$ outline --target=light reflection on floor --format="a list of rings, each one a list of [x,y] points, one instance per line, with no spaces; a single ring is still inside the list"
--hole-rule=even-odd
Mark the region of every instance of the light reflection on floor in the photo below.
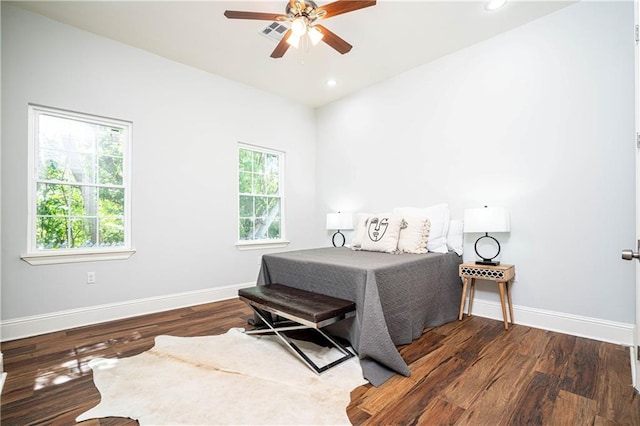
[[[97,358],[109,356],[109,349],[113,349],[113,346],[125,344],[129,342],[140,340],[143,337],[136,331],[129,336],[116,339],[109,339],[105,342],[99,342],[92,345],[84,346],[70,350],[63,358],[73,358],[56,366],[40,369],[39,368],[35,378],[34,391],[41,390],[47,387],[63,384],[75,379],[91,374],[92,369],[89,366],[89,362]],[[103,369],[108,368],[112,368],[117,362],[117,358],[104,358],[101,362],[94,364],[94,367]],[[122,353],[119,351],[116,352],[118,356]]]

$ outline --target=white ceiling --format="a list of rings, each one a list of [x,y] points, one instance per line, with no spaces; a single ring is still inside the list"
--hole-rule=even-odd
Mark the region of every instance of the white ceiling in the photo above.
[[[288,0],[264,1],[22,1],[9,3],[54,19],[156,54],[284,97],[311,107],[318,107],[363,88],[536,19],[575,2],[555,0],[512,1],[496,12],[486,12],[482,1],[411,1],[381,0],[374,6],[324,20],[322,24],[354,46],[350,53],[341,55],[324,43],[309,49],[302,60],[298,50],[290,48],[282,59],[273,59],[269,56],[277,43],[259,33],[270,21],[232,20],[223,17],[226,9],[234,10],[283,13]],[[329,78],[337,80],[336,87],[327,87],[326,82]],[[318,6],[331,2],[319,0]]]

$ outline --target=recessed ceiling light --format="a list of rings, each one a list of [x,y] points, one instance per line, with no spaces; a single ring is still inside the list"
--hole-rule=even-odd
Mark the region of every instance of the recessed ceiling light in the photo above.
[[[336,86],[337,82],[337,81],[333,79],[329,79],[328,81],[327,79],[326,85],[330,87]]]
[[[506,5],[506,4],[508,0],[490,0],[485,3],[485,10],[490,11],[494,11],[501,8]]]

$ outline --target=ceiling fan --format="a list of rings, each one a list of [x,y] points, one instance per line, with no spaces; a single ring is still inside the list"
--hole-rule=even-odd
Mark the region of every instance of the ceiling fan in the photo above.
[[[338,0],[323,6],[318,6],[313,0],[289,0],[284,14],[225,10],[224,15],[230,19],[238,19],[284,21],[289,21],[292,25],[286,32],[270,56],[274,58],[281,58],[286,52],[290,45],[297,47],[302,37],[307,36],[314,46],[321,40],[342,54],[349,52],[353,46],[323,26],[315,23],[316,20],[325,19],[375,5],[377,0]]]

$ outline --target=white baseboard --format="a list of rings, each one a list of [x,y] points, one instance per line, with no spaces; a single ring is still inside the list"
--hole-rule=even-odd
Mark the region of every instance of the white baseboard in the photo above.
[[[514,317],[514,323],[576,336],[633,347],[635,325],[557,312],[521,306],[513,305]],[[500,303],[474,298],[472,315],[495,319],[502,321],[503,317]]]
[[[148,298],[95,306],[7,320],[0,323],[0,331],[1,341],[6,341],[43,334],[66,329],[163,311],[229,299],[236,297],[238,289],[255,285],[255,283],[245,283],[234,285]]]
[[[116,303],[7,320],[0,323],[1,341],[7,341],[82,326],[185,307],[229,299],[237,297],[237,289],[254,285],[254,283],[244,283],[229,286]],[[622,323],[514,305],[515,323],[528,326],[633,347],[634,324]],[[473,305],[473,315],[499,320],[503,320],[500,303],[475,298]]]

